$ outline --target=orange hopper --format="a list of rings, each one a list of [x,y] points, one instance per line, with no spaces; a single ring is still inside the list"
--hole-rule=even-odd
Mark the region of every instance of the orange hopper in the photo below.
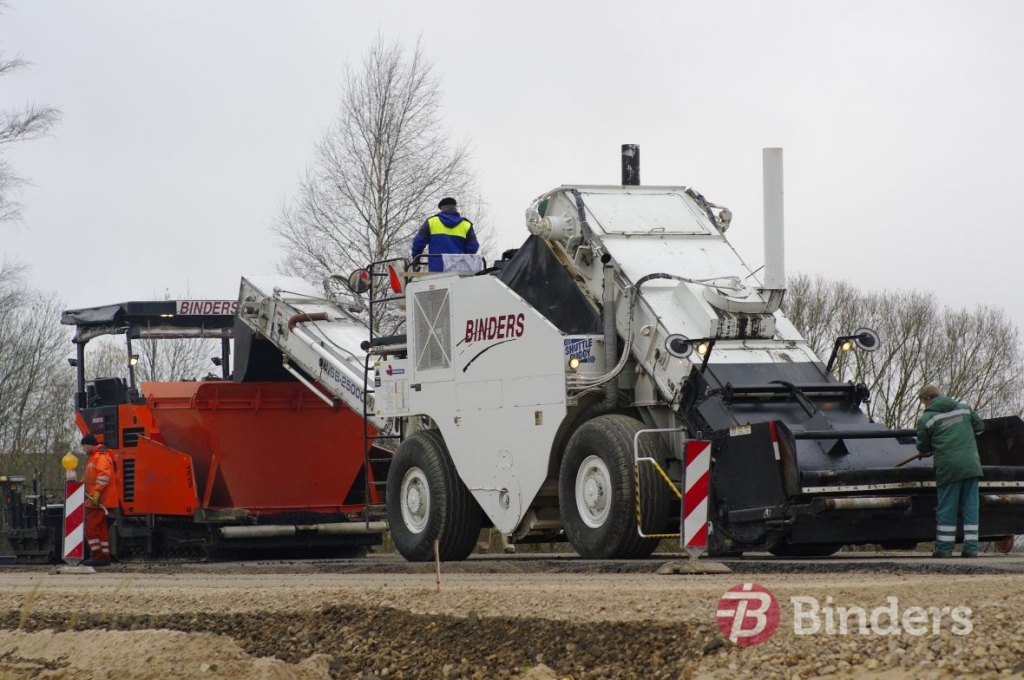
[[[135,514],[187,514],[197,506],[210,510],[237,508],[259,515],[295,512],[333,513],[362,511],[363,492],[361,478],[353,500],[350,496],[364,462],[362,417],[346,408],[331,409],[299,383],[239,383],[213,382],[142,383],[141,389],[156,427],[150,439],[140,439],[135,455],[133,499],[124,501],[126,511]]]

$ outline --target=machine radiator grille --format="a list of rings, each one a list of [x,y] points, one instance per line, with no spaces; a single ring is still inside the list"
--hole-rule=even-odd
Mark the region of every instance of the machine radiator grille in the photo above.
[[[136,462],[134,458],[125,458],[122,462],[123,468],[122,472],[123,494],[123,500],[126,502],[134,502],[135,470],[135,466]]]
[[[145,433],[145,428],[140,427],[138,428],[125,428],[122,433],[122,443],[123,447],[128,448],[137,447],[139,437]]]
[[[417,362],[416,370],[445,369],[451,367],[451,335],[449,289],[417,292],[414,298],[414,314],[416,332],[415,343]]]

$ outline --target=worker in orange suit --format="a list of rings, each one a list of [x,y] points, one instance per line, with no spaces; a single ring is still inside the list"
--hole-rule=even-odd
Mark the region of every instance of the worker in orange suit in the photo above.
[[[85,533],[90,552],[90,559],[83,561],[83,565],[97,567],[109,566],[111,559],[107,521],[107,512],[105,508],[116,506],[116,491],[113,482],[114,463],[109,450],[102,446],[94,435],[88,434],[81,439],[82,450],[88,457],[85,474]]]

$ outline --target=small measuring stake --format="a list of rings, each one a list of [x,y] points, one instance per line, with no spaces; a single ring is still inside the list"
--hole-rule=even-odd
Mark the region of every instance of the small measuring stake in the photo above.
[[[685,466],[682,520],[681,545],[689,556],[689,560],[667,563],[657,570],[659,574],[676,574],[680,573],[695,574],[732,573],[730,569],[721,563],[702,561],[698,559],[707,549],[708,528],[707,524],[711,453],[712,449],[710,441],[690,440],[685,443]]]
[[[434,543],[434,552],[435,562],[436,572],[435,570],[436,578],[436,592],[440,592],[441,584],[440,564],[439,553],[439,540],[435,538]]]

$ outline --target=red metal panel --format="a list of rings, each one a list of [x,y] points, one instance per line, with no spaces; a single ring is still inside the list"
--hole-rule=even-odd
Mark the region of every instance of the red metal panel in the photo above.
[[[209,508],[245,508],[255,512],[317,511],[321,512],[340,511],[363,463],[363,417],[341,406],[336,412],[296,383],[264,383],[200,382],[194,383],[147,383],[142,387],[153,417],[167,446],[192,456],[198,490],[205,493],[211,464],[216,456]]]
[[[136,448],[124,450],[121,457],[122,466],[128,461],[134,461],[134,492],[131,500],[122,499],[123,512],[127,515],[141,515],[145,514],[172,515],[192,517],[198,505],[198,497],[191,457],[159,443],[146,439],[140,439]]]

